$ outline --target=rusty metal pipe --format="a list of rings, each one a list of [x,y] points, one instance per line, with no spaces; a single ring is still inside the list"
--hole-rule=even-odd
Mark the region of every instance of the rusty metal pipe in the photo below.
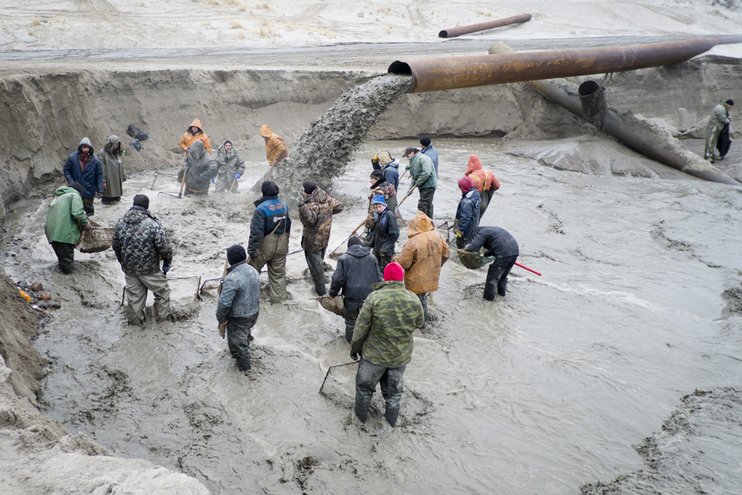
[[[589,80],[581,84],[576,95],[566,87],[550,81],[529,81],[528,85],[549,100],[564,108],[571,113],[587,121],[606,133],[616,138],[628,147],[658,162],[702,179],[720,183],[739,185],[737,181],[688,150],[675,138],[669,138],[675,142],[670,142],[663,136],[658,135],[647,126],[643,128],[636,128],[641,124],[630,114],[621,114],[607,105],[604,88],[597,82]],[[516,53],[505,43],[497,43],[490,48],[491,56],[506,53]]]
[[[491,21],[478,23],[441,30],[438,36],[441,38],[452,38],[463,35],[514,24],[524,23],[530,21],[532,18],[531,14],[523,14]]]
[[[615,72],[679,63],[702,53],[716,45],[742,42],[742,35],[730,35],[698,38],[612,47],[533,51],[505,54],[434,58],[408,62],[395,61],[388,68],[389,73],[400,75],[411,75],[413,80],[409,92],[422,92],[481,86],[486,85]]]

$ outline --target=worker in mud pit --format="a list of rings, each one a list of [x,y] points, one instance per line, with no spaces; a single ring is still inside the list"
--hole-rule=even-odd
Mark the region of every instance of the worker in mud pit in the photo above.
[[[348,249],[338,260],[336,269],[332,277],[329,295],[334,297],[342,293],[343,297],[343,314],[345,322],[345,338],[349,344],[352,340],[354,327],[360,310],[367,296],[372,290],[372,285],[381,281],[382,277],[376,257],[372,255],[369,248],[364,246],[360,238],[352,235],[347,242]]]
[[[454,230],[457,248],[462,248],[467,244],[471,242],[476,232],[480,219],[480,198],[472,180],[469,177],[465,176],[458,181],[458,186],[462,194],[457,210],[454,225]]]
[[[422,147],[421,153],[429,157],[433,163],[434,169],[436,174],[436,178],[438,177],[439,163],[439,156],[438,152],[432,144],[431,139],[429,135],[422,135],[419,141]]]
[[[409,158],[409,164],[407,167],[411,174],[412,182],[408,195],[412,193],[413,188],[417,188],[420,194],[417,209],[423,212],[432,219],[434,211],[433,204],[433,199],[437,185],[437,179],[432,160],[426,155],[422,154],[418,148],[408,147],[404,153],[404,157]]]
[[[216,181],[215,192],[220,193],[227,191],[237,193],[239,185],[239,180],[244,172],[245,168],[245,163],[239,156],[232,142],[227,138],[219,148],[217,156],[218,171]]]
[[[388,263],[390,263],[395,253],[395,244],[399,236],[399,230],[395,215],[387,206],[385,199],[383,195],[377,195],[372,198],[372,206],[375,210],[373,217],[373,223],[367,231],[365,242],[366,245],[371,247],[374,255],[377,259],[381,270],[385,268]]]
[[[229,349],[231,354],[235,359],[239,370],[245,372],[251,369],[249,350],[249,344],[251,340],[251,330],[254,326],[259,316],[259,306],[260,284],[259,274],[253,267],[246,263],[247,255],[242,245],[233,245],[227,249],[226,254],[229,267],[223,280],[216,311],[216,318],[220,325],[226,325],[226,331]]]
[[[473,154],[469,158],[465,175],[472,179],[475,187],[480,196],[480,211],[479,218],[482,218],[490,202],[493,195],[501,186],[500,182],[493,172],[484,169],[481,161],[477,155]]]
[[[422,305],[426,323],[431,321],[427,302],[428,294],[438,289],[441,268],[449,257],[449,250],[448,245],[435,229],[432,220],[419,210],[416,215],[408,224],[408,239],[400,252],[394,259],[405,269],[405,287],[417,295]]]
[[[89,226],[88,219],[85,212],[81,195],[82,187],[79,183],[73,182],[70,187],[64,186],[58,187],[54,192],[53,197],[48,209],[45,226],[45,234],[55,253],[62,273],[69,274],[73,272],[74,252],[75,246],[80,241],[81,231]]]
[[[260,128],[260,134],[264,139],[265,143],[266,155],[267,160],[270,166],[274,166],[283,160],[288,156],[288,151],[283,138],[279,135],[273,132],[272,128],[267,124],[263,124]]]
[[[514,237],[504,229],[497,227],[489,227],[483,226],[478,228],[475,236],[471,243],[465,246],[465,251],[478,251],[484,246],[484,256],[495,256],[495,260],[488,269],[484,290],[484,300],[494,301],[496,294],[505,297],[507,290],[508,275],[515,263],[519,254],[519,246]]]
[[[195,141],[189,150],[189,155],[186,161],[185,178],[185,195],[207,195],[210,185],[210,181],[216,177],[218,169],[217,163],[206,151],[203,142]]]
[[[373,170],[370,175],[370,187],[371,193],[368,197],[369,205],[365,226],[368,230],[373,226],[375,219],[374,219],[376,208],[371,202],[374,196],[383,196],[390,211],[397,213],[397,204],[396,191],[393,185],[386,180],[381,170]]]
[[[332,216],[342,211],[344,205],[329,195],[315,183],[307,180],[303,185],[304,199],[299,205],[299,214],[303,227],[301,243],[316,292],[320,297],[327,294],[324,273],[324,259],[331,232]]]
[[[170,318],[170,291],[166,275],[170,269],[173,256],[172,248],[165,231],[157,219],[149,211],[149,198],[141,193],[134,196],[133,205],[115,225],[112,243],[112,247],[125,275],[127,305],[125,311],[129,324],[141,326],[146,322],[145,307],[148,290],[154,294],[154,315],[157,322]]]
[[[381,391],[386,403],[385,418],[393,428],[397,423],[404,386],[403,377],[406,366],[411,360],[413,348],[413,333],[416,328],[422,328],[424,321],[423,309],[418,297],[404,286],[405,271],[398,263],[392,262],[384,269],[383,282],[376,285],[371,293],[367,296],[358,316],[352,338],[350,356],[355,360],[361,358],[356,377],[355,415],[364,424],[368,418],[368,409],[377,385],[381,383]]]
[[[74,183],[79,183],[82,188],[81,194],[85,212],[89,216],[94,216],[94,198],[100,196],[104,190],[104,183],[103,168],[100,160],[95,154],[89,137],[84,137],[80,142],[76,151],[69,155],[63,167],[63,173],[69,187]]]
[[[200,120],[195,118],[183,134],[179,141],[179,145],[185,155],[187,155],[189,150],[194,142],[198,141],[202,142],[206,151],[210,153],[213,150],[208,136],[203,132],[203,128]]]
[[[106,141],[101,158],[104,180],[104,189],[101,195],[101,200],[102,204],[112,204],[120,201],[122,195],[123,183],[126,179],[126,175],[122,161],[122,149],[120,139],[115,135],[110,135]]]
[[[399,161],[393,158],[388,151],[383,151],[378,154],[378,156],[380,167],[386,181],[393,185],[396,193],[399,183]]]
[[[714,107],[709,118],[706,135],[705,150],[704,158],[713,162],[723,158],[717,152],[716,148],[720,134],[725,126],[731,123],[730,111],[734,104],[734,100],[730,99],[721,102]]]
[[[262,196],[254,202],[256,208],[251,221],[248,248],[249,262],[259,273],[266,264],[268,265],[269,293],[271,303],[279,303],[286,298],[286,258],[288,250],[291,222],[287,203],[278,198],[279,188],[275,182],[266,181],[261,184]]]

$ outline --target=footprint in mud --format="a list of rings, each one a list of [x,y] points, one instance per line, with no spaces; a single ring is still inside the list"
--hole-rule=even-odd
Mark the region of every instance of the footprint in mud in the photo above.
[[[118,403],[122,401],[129,404],[132,400],[131,395],[132,391],[127,374],[120,370],[110,368],[105,365],[99,368],[97,362],[96,365],[89,366],[90,374],[93,382],[107,382],[104,387],[96,387],[91,383],[91,389],[87,396],[90,406],[87,408],[81,408],[77,414],[78,419],[82,422],[94,424],[97,419],[118,413]]]
[[[686,242],[670,238],[666,233],[663,225],[666,221],[661,220],[650,233],[652,239],[659,242],[668,248],[679,251],[692,253],[693,249],[692,245]]]
[[[742,314],[742,286],[737,287],[725,290],[722,294],[722,298],[727,301],[727,304],[723,311],[724,316],[728,316],[734,314]]]
[[[551,223],[549,228],[552,232],[564,235],[566,235],[564,228],[564,223],[554,211],[544,208],[544,203],[540,203],[536,208],[545,211]]]

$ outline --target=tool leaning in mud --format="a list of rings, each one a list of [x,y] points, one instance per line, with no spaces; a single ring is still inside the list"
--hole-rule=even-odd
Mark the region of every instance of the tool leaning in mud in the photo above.
[[[319,394],[323,394],[323,389],[328,378],[332,370],[342,367],[360,363],[358,362],[360,361],[353,361],[349,362],[337,365],[330,366],[327,371],[323,381],[319,390]]]

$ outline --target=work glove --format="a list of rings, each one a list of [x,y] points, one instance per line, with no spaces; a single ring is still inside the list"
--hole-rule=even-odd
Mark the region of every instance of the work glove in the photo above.
[[[169,264],[163,264],[162,268],[162,272],[165,274],[167,274],[171,268]]]
[[[242,174],[238,172],[236,172],[233,177],[234,177],[234,180],[238,180],[240,179]]]
[[[358,353],[352,350],[351,349],[350,356],[352,360],[357,361],[360,359],[361,355]]]
[[[462,232],[457,230],[456,232],[455,230],[455,234],[456,238],[461,238],[463,237],[463,233]]]

